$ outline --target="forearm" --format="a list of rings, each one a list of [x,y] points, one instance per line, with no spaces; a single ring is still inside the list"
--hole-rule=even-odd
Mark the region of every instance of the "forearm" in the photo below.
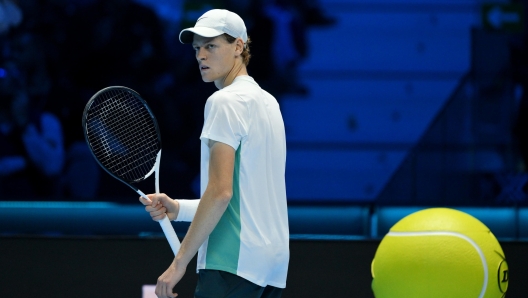
[[[232,196],[233,183],[232,179],[233,175],[234,161],[235,150],[228,145],[218,142],[210,145],[211,155],[209,163],[209,179],[205,190],[202,196],[193,220],[187,233],[182,243],[180,250],[175,258],[176,267],[182,266],[186,267],[201,246],[209,236],[220,220],[226,209]]]
[[[217,224],[227,208],[230,198],[222,197],[221,195],[206,191],[201,199],[193,221],[192,221],[189,229],[181,245],[181,247],[174,261],[186,267],[197,252],[199,248],[209,236]]]

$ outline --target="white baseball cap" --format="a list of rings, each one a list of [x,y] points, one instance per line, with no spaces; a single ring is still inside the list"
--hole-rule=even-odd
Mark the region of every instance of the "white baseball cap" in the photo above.
[[[193,33],[204,37],[215,37],[225,33],[233,37],[237,38],[241,37],[245,44],[247,41],[247,34],[244,22],[240,16],[230,11],[222,9],[214,9],[206,12],[198,19],[194,27],[188,28],[181,31],[179,35],[179,39],[182,44],[193,42]]]

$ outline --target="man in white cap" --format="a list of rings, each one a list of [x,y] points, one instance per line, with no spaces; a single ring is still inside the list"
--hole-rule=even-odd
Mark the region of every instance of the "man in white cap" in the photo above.
[[[280,297],[285,286],[289,259],[289,238],[285,182],[286,145],[283,119],[276,99],[261,88],[248,74],[246,68],[250,58],[246,28],[242,19],[235,13],[225,10],[214,9],[207,12],[198,19],[195,26],[181,31],[179,40],[183,43],[192,43],[203,82],[213,82],[218,89],[207,101],[204,114],[204,123],[201,135],[201,200],[173,200],[166,195],[149,195],[152,203],[140,198],[154,220],[161,220],[166,214],[171,220],[192,222],[181,246],[180,250],[169,267],[158,279],[156,290],[157,297],[174,297],[173,288],[182,278],[191,259],[198,251],[197,268],[199,276],[194,297]]]

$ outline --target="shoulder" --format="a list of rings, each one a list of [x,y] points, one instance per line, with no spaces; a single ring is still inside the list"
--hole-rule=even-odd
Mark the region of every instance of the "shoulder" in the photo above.
[[[246,103],[247,97],[237,89],[229,88],[230,86],[223,89],[217,91],[210,96],[207,101],[206,105],[213,106],[246,106],[247,102]]]
[[[225,89],[219,90],[217,91],[210,96],[207,101],[213,103],[217,104],[228,103],[232,101],[237,99],[238,97],[236,93],[231,91],[224,88]]]

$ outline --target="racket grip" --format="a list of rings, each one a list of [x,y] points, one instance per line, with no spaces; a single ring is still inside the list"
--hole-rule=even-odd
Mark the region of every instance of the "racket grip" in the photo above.
[[[175,256],[176,256],[180,248],[180,242],[172,225],[168,217],[168,215],[165,215],[165,216],[162,220],[158,221],[163,231],[165,236],[168,241],[171,248]],[[141,196],[148,201],[150,201],[150,199],[143,192],[136,188],[136,192]]]
[[[170,221],[167,215],[162,219],[159,222],[167,240],[168,240],[170,246],[175,256],[178,252],[180,248],[180,242]]]

